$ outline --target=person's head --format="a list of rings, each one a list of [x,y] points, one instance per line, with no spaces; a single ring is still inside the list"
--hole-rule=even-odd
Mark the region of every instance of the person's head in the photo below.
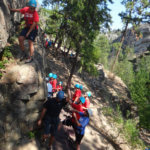
[[[30,9],[32,12],[35,11],[36,6],[37,8],[37,4],[36,0],[29,0],[28,5]]]
[[[84,97],[80,97],[79,99],[79,103],[82,104],[86,103],[85,102],[85,98]]]
[[[53,77],[53,73],[49,73],[49,77],[52,78]]]
[[[57,94],[56,98],[60,101],[63,99],[64,99],[64,92],[63,91],[59,91]]]
[[[89,91],[85,93],[86,98],[87,97],[91,97],[91,95],[92,95],[90,91]]]
[[[49,77],[47,77],[45,78],[46,82],[49,82]]]
[[[61,81],[60,80],[59,85],[62,85],[64,83]]]
[[[91,109],[87,109],[84,114],[89,117],[93,116],[91,115],[93,114]]]
[[[81,91],[83,88],[83,86],[81,85],[79,87]]]
[[[54,73],[52,78],[54,79],[57,79],[57,75],[55,74]]]
[[[78,84],[76,84],[75,87],[77,89],[79,89],[80,85]]]

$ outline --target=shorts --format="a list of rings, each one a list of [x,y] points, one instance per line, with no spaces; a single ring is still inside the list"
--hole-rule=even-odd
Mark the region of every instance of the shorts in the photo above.
[[[78,133],[78,130],[75,129],[76,142],[78,144],[80,144],[82,139],[84,135],[85,134],[81,135],[82,134]]]
[[[36,29],[36,28],[31,31],[28,37],[27,38],[26,35],[28,31],[29,31],[30,27],[26,27],[21,31],[20,36],[22,36],[26,37],[26,39],[30,40],[34,42],[36,37],[38,33],[38,29]]]
[[[75,132],[76,142],[78,144],[80,144],[82,139],[84,135],[85,134],[82,135],[80,131],[80,130],[77,129],[75,124],[72,122],[72,119],[73,118],[69,117],[63,121],[62,124],[68,126],[72,126],[73,127]]]
[[[55,134],[56,134],[59,123],[59,118],[54,118],[48,117],[50,118],[45,118],[43,122],[44,124],[44,134],[48,135],[49,134],[53,135],[51,136],[55,136]]]

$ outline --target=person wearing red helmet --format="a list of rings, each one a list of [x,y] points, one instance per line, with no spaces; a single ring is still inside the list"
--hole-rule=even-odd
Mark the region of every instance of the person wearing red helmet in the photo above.
[[[12,9],[8,3],[8,6],[9,10],[15,12],[19,12],[24,15],[25,25],[25,26],[21,32],[19,38],[19,43],[21,50],[21,54],[20,59],[21,61],[26,58],[26,56],[24,44],[24,40],[26,39],[28,40],[30,53],[29,57],[26,61],[26,63],[29,63],[33,61],[34,49],[34,47],[33,42],[34,42],[38,32],[38,25],[37,25],[39,21],[39,16],[37,11],[35,10],[37,6],[37,4],[36,0],[30,0],[27,7],[25,7],[21,9]]]

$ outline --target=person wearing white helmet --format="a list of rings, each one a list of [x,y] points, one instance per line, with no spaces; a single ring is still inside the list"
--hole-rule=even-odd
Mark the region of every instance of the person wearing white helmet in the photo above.
[[[47,85],[47,93],[48,91],[47,97],[48,99],[52,97],[53,96],[52,91],[52,86],[49,82],[49,77],[47,77],[45,78]]]
[[[19,38],[19,43],[21,50],[21,52],[20,61],[24,60],[27,56],[25,52],[24,41],[26,39],[28,40],[30,53],[29,57],[26,61],[26,63],[28,63],[32,62],[34,53],[34,47],[33,42],[34,42],[38,32],[38,27],[37,23],[39,22],[39,17],[38,12],[34,9],[37,7],[37,3],[36,0],[29,0],[28,5],[28,6],[21,9],[15,9],[11,8],[9,4],[8,5],[9,10],[15,12],[19,12],[24,15],[25,25],[25,26],[21,32]]]

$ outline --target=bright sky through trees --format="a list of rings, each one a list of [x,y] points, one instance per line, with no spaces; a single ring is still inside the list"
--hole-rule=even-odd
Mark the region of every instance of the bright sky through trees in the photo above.
[[[112,0],[115,2],[112,4],[109,3],[109,7],[111,10],[111,14],[113,23],[111,27],[113,29],[122,29],[123,25],[121,21],[121,19],[118,15],[120,12],[125,10],[124,6],[122,4],[121,6],[121,1],[123,0]],[[39,3],[42,4],[42,0],[38,0]]]

